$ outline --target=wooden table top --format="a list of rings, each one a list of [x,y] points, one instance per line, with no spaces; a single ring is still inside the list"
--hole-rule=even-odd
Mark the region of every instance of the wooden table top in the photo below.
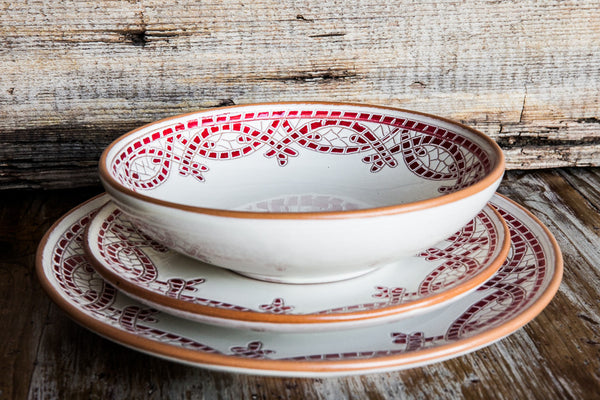
[[[354,102],[419,110],[462,122],[487,134],[504,148],[508,169],[600,166],[600,8],[597,0],[445,1],[385,0],[297,0],[285,3],[279,0],[159,1],[52,0],[36,1],[0,1],[2,16],[0,58],[0,188],[69,188],[75,178],[80,186],[97,184],[97,161],[103,149],[115,138],[132,129],[166,117],[212,107],[295,100]]]
[[[52,303],[39,284],[34,269],[35,250],[42,236],[52,223],[71,208],[102,191],[101,187],[48,191],[4,191],[0,196],[0,247],[3,256],[0,262],[0,343],[0,398],[222,398],[245,399],[300,398],[365,398],[376,399],[409,398],[577,398],[597,398],[600,388],[600,168],[510,171],[498,190],[532,211],[553,232],[563,252],[565,269],[563,281],[555,298],[537,318],[510,336],[490,346],[467,355],[428,366],[395,372],[323,379],[274,378],[216,372],[182,365],[145,355],[111,342],[77,325]]]

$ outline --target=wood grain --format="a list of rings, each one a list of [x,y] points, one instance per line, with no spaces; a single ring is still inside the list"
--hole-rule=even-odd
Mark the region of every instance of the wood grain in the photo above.
[[[565,264],[564,278],[556,297],[540,315],[522,329],[495,344],[468,355],[425,367],[396,372],[349,377],[317,379],[271,378],[212,372],[168,362],[127,349],[102,338],[75,324],[44,295],[34,276],[33,253],[37,243],[48,226],[64,212],[100,191],[99,187],[75,190],[31,191],[6,191],[0,198],[0,248],[4,251],[0,263],[0,316],[4,323],[0,333],[3,350],[0,355],[0,398],[87,398],[94,399],[117,398],[140,399],[182,398],[197,399],[398,399],[458,398],[473,399],[595,399],[600,391],[600,260],[600,168],[570,168],[550,171],[509,171],[499,190],[530,210],[546,224],[556,237],[563,252]]]
[[[33,192],[29,191],[5,191],[0,198],[0,251],[2,255],[0,262],[0,320],[2,324],[0,331],[0,341],[2,348],[0,357],[0,399],[19,399],[26,398],[33,369],[38,365],[38,352],[40,340],[48,325],[52,326],[55,322],[48,314],[56,311],[44,297],[33,268],[37,246],[44,233],[55,220],[77,203],[83,201],[100,191],[100,188],[93,187],[74,191]]]
[[[395,106],[437,114],[473,125],[497,140],[507,152],[508,168],[537,168],[600,165],[600,9],[595,1],[457,1],[371,0],[367,1],[303,0],[288,4],[271,0],[247,2],[239,0],[184,2],[93,0],[8,2],[0,1],[2,47],[0,51],[0,188],[83,186],[97,181],[95,165],[101,151],[112,139],[136,126],[171,115],[214,106],[267,101],[294,100],[350,101]]]

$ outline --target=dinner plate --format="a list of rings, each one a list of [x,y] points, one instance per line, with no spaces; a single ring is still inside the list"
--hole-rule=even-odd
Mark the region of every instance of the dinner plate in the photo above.
[[[465,295],[491,277],[506,259],[510,245],[509,231],[502,217],[491,206],[487,206],[467,225],[450,237],[418,255],[408,258],[357,278],[330,283],[297,285],[268,282],[248,278],[225,269],[209,265],[182,255],[161,245],[137,229],[122,213],[114,203],[110,202],[101,208],[88,224],[84,245],[96,271],[105,279],[123,292],[154,308],[188,319],[230,327],[270,331],[315,331],[367,326],[416,315],[441,306]]]
[[[517,330],[538,315],[550,301],[558,289],[562,275],[562,258],[556,241],[544,225],[527,211],[507,198],[495,195],[492,202],[509,226],[511,237],[511,247],[508,257],[496,274],[476,290],[441,309],[391,323],[355,329],[304,333],[275,333],[220,327],[179,318],[146,306],[122,293],[96,273],[83,247],[84,230],[97,209],[107,201],[104,196],[95,198],[75,208],[51,227],[42,240],[37,253],[37,273],[44,288],[53,300],[80,324],[104,337],[145,353],[191,365],[224,371],[265,375],[319,377],[389,371],[425,365],[465,354],[490,344]]]

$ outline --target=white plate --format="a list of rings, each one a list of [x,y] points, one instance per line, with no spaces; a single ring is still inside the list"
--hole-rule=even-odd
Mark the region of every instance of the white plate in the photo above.
[[[368,326],[416,315],[442,306],[463,296],[473,290],[492,276],[506,259],[510,246],[509,230],[502,218],[491,206],[487,206],[469,223],[458,232],[424,252],[357,278],[332,283],[297,285],[268,282],[253,279],[185,257],[159,244],[141,232],[126,218],[115,204],[111,202],[100,209],[88,225],[85,246],[96,271],[105,279],[125,293],[150,306],[183,318],[230,327],[274,331],[315,331]]]
[[[191,365],[224,371],[279,376],[310,376],[314,377],[387,371],[420,366],[458,356],[486,346],[517,330],[539,314],[556,293],[562,277],[562,259],[557,243],[547,229],[532,215],[508,199],[495,195],[492,200],[511,229],[511,249],[508,259],[494,276],[477,290],[441,309],[392,323],[364,328],[314,333],[283,333],[261,332],[212,326],[179,318],[154,310],[126,296],[104,281],[93,269],[83,247],[83,231],[96,210],[107,201],[105,197],[98,197],[74,209],[54,225],[43,238],[37,254],[37,272],[43,286],[52,299],[80,324],[109,339],[145,353]]]

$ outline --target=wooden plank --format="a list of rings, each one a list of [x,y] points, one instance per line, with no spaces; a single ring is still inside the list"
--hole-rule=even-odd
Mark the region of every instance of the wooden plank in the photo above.
[[[523,329],[493,345],[466,356],[424,367],[391,373],[324,379],[271,378],[212,372],[160,360],[119,346],[92,333],[74,323],[43,294],[33,272],[33,251],[46,228],[66,210],[100,191],[99,187],[79,190],[23,192],[6,192],[0,198],[0,247],[4,251],[0,263],[0,316],[5,323],[0,335],[4,350],[0,355],[0,398],[192,398],[238,399],[304,398],[308,399],[485,398],[495,399],[538,398],[592,399],[600,392],[598,347],[600,342],[600,254],[597,247],[600,239],[600,169],[587,168],[552,171],[509,171],[500,190],[528,208],[542,220],[555,235],[564,254],[565,276],[557,296],[543,312]]]
[[[272,0],[258,0],[248,4],[235,0],[195,2],[173,1],[167,6],[156,0],[140,2],[84,0],[77,1],[15,2],[0,1],[2,18],[0,64],[0,188],[37,187],[60,187],[97,182],[92,166],[110,140],[136,126],[171,115],[213,106],[267,101],[298,100],[350,101],[395,106],[434,113],[473,125],[499,141],[507,153],[509,168],[535,168],[600,165],[600,10],[595,1],[566,2],[558,1],[463,2],[454,0],[419,2],[417,7],[412,1],[300,1],[288,6]]]
[[[581,193],[581,196],[586,199],[590,206],[600,212],[600,169],[571,169],[566,169],[558,170],[558,173],[576,190]],[[592,229],[599,230],[600,228],[596,226]]]
[[[34,270],[35,254],[37,246],[42,236],[54,221],[75,204],[85,200],[100,190],[96,187],[76,191],[32,192],[5,191],[0,198],[0,248],[3,256],[0,262],[0,320],[2,324],[0,331],[0,341],[2,348],[0,355],[0,398],[5,399],[13,398],[18,399],[26,398],[32,373],[35,368],[39,341],[47,325],[55,323],[46,316],[52,308],[47,298],[43,295]]]
[[[597,192],[599,186],[582,189],[570,182],[582,182],[585,175],[597,175],[598,169],[583,170],[571,169],[567,171],[552,171],[532,173],[516,172],[508,175],[499,190],[517,200],[542,220],[555,236],[562,250],[565,264],[563,282],[557,296],[542,315],[524,329],[528,330],[538,324],[534,338],[534,343],[555,344],[550,346],[542,346],[543,353],[531,359],[538,363],[543,361],[546,369],[552,371],[549,378],[555,380],[554,385],[560,387],[563,394],[557,397],[576,398],[594,398],[600,391],[600,381],[596,372],[600,366],[597,350],[600,342],[600,306],[598,302],[600,287],[600,253],[597,248],[600,241],[600,223],[599,202],[587,193]],[[575,380],[582,384],[576,388],[571,385]],[[594,366],[589,370],[582,369],[581,365]]]
[[[547,146],[535,146],[509,149],[504,151],[507,161],[507,169],[531,169],[534,167],[540,169],[562,167],[566,167],[575,165],[580,166],[597,166],[600,159],[600,148],[595,146],[577,145],[566,145]]]

